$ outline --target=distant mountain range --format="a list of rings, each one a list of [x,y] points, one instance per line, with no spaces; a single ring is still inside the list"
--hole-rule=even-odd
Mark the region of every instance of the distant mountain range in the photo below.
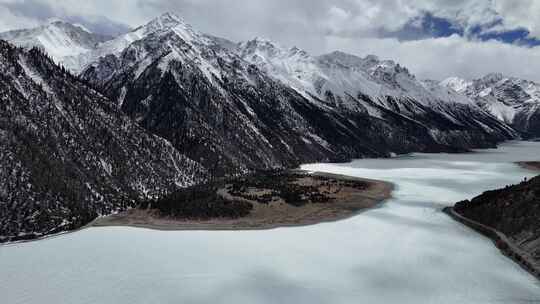
[[[91,32],[83,26],[71,24],[60,20],[56,20],[36,28],[17,30],[0,33],[0,39],[8,41],[18,46],[25,48],[37,47],[42,49],[58,63],[76,72],[80,64],[77,59],[79,55],[88,53],[95,49],[101,43],[114,38],[110,36],[97,34]]]
[[[508,124],[517,130],[522,132],[527,136],[536,138],[540,137],[540,84],[534,82],[513,77],[508,77],[501,74],[490,74],[482,78],[470,81],[458,78],[451,78],[444,80],[441,84],[469,97],[473,100],[481,107],[492,114],[500,120]]]
[[[521,128],[519,114],[511,121],[497,115],[487,104],[484,94],[479,98],[462,90],[457,81],[420,81],[400,64],[372,56],[363,58],[339,52],[315,57],[297,47],[285,48],[272,41],[260,39],[237,43],[199,32],[174,14],[167,13],[117,38],[97,35],[80,26],[58,21],[37,28],[3,33],[0,37],[24,48],[20,49],[6,42],[1,43],[0,67],[2,83],[0,94],[5,105],[0,122],[0,163],[4,177],[0,183],[0,201],[9,202],[0,206],[0,241],[35,236],[78,227],[94,217],[127,208],[142,199],[159,197],[177,188],[213,177],[232,176],[259,169],[288,168],[311,162],[343,161],[365,157],[383,157],[412,152],[459,152],[474,148],[494,147],[497,143],[535,132],[536,112],[532,112],[526,128]],[[509,93],[495,100],[514,104],[534,102],[522,96],[506,101],[504,96],[514,96]],[[46,54],[63,67],[56,66]]]

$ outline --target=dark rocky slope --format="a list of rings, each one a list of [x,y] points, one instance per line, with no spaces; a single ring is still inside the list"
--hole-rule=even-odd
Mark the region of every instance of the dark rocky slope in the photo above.
[[[39,237],[46,234],[80,227],[99,215],[107,214],[133,206],[136,201],[157,198],[180,187],[190,185],[204,179],[206,172],[200,165],[179,153],[170,143],[149,133],[134,123],[114,107],[109,100],[63,69],[57,66],[37,49],[25,51],[0,40],[0,242]]]
[[[498,247],[506,254],[513,258],[527,269],[540,278],[540,176],[529,181],[525,181],[520,184],[493,191],[489,191],[469,201],[458,202],[452,211],[466,219],[465,223],[494,239]]]

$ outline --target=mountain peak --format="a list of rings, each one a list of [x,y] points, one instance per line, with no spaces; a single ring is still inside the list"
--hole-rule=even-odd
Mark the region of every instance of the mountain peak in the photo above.
[[[177,22],[179,23],[184,22],[183,19],[176,14],[172,12],[166,12],[157,18],[164,22]]]
[[[310,56],[308,52],[307,53],[304,49],[298,48],[296,45],[289,50],[289,55],[292,56],[298,56],[306,58]]]
[[[462,78],[456,77],[450,77],[440,82],[440,85],[451,89],[459,93],[460,93],[464,92],[470,85],[472,83]]]
[[[498,82],[506,78],[502,73],[490,73],[481,78],[483,81],[491,83]]]
[[[191,28],[191,26],[184,22],[182,18],[175,14],[170,12],[167,12],[153,19],[145,25],[138,28],[133,31],[135,32],[141,29],[144,29],[145,33],[148,33],[173,29],[174,28],[180,26],[187,28]]]
[[[244,43],[241,43],[247,46],[249,46],[259,48],[265,48],[282,49],[280,45],[270,39],[262,37],[255,37],[255,38]]]
[[[8,41],[18,46],[26,48],[34,47],[38,47],[46,51],[55,61],[71,69],[76,69],[78,62],[76,57],[91,52],[97,44],[107,41],[112,37],[92,33],[82,25],[78,24],[74,24],[58,18],[54,18],[35,28],[23,29],[0,33],[0,38]]]
[[[350,54],[342,51],[337,50],[335,51],[334,51],[325,55],[320,56],[330,58],[343,60],[350,61],[352,60],[357,62],[362,60],[361,58],[355,55]]]
[[[48,21],[48,22],[42,26],[42,28],[49,29],[55,28],[63,30],[81,30],[87,33],[92,34],[92,31],[91,31],[83,25],[78,23],[76,24],[68,22],[58,18],[53,18],[49,20]]]
[[[355,67],[360,68],[368,72],[372,72],[376,70],[395,70],[395,72],[400,72],[407,71],[398,64],[391,60],[382,60],[377,56],[373,55],[369,55],[364,58],[351,54],[341,51],[334,51],[334,52],[318,57],[324,60],[343,65],[347,67]]]
[[[42,24],[40,28],[45,29],[49,29],[54,27],[59,28],[65,29],[66,28],[70,28],[74,27],[74,25],[66,21],[59,18],[49,18],[46,23]]]
[[[240,43],[240,47],[242,50],[242,56],[244,57],[254,55],[260,57],[260,56],[268,58],[272,58],[280,56],[287,51],[278,44],[267,38],[255,37],[254,39],[244,42]]]

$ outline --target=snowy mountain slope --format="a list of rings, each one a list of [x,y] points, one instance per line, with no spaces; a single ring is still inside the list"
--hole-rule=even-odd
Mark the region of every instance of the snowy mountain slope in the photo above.
[[[446,86],[473,99],[478,105],[491,113],[499,119],[519,130],[526,133],[530,136],[536,137],[540,137],[540,84],[534,82],[512,77],[507,77],[501,74],[489,74],[484,77],[472,81],[468,81],[454,77],[443,81],[441,85]]]
[[[200,33],[194,30],[190,25],[186,23],[179,17],[174,14],[166,13],[161,16],[151,21],[147,24],[139,27],[127,33],[105,42],[99,44],[89,52],[80,54],[74,59],[77,63],[73,70],[76,74],[82,71],[90,64],[97,61],[100,58],[109,55],[119,56],[125,49],[133,43],[144,39],[157,33],[167,31],[174,27],[178,30],[176,34],[190,41],[205,41],[202,43],[218,45],[223,48],[234,48],[235,44],[225,39]]]
[[[145,131],[115,108],[113,103],[78,79],[57,66],[37,48],[26,51],[0,40],[0,242],[19,239],[28,239],[51,233],[77,228],[84,225],[97,216],[111,213],[134,205],[137,200],[155,198],[177,189],[204,180],[207,172],[197,163],[179,153],[169,142]]]
[[[467,121],[468,117],[460,117],[460,112],[474,112],[479,117],[476,126],[469,127],[491,130],[490,124],[495,124],[495,129],[504,129],[508,132],[513,132],[509,128],[500,123],[494,122],[488,113],[481,109],[469,98],[433,81],[420,81],[405,68],[392,61],[382,60],[372,55],[362,58],[341,52],[335,52],[317,57],[311,56],[306,52],[295,47],[286,49],[271,41],[259,38],[243,43],[239,46],[242,58],[256,65],[274,78],[294,88],[301,93],[310,95],[353,111],[364,108],[371,116],[380,117],[380,112],[370,103],[362,102],[363,98],[372,101],[378,106],[401,115],[425,122],[420,116],[429,116],[425,108],[438,112],[458,125],[462,121]],[[352,98],[360,95],[362,98]]]
[[[37,28],[18,30],[0,33],[0,39],[6,40],[18,46],[26,48],[37,47],[42,48],[52,57],[55,62],[75,71],[79,69],[77,56],[89,53],[100,43],[111,39],[112,37],[96,34],[89,31],[81,25],[75,25],[59,20],[54,20]]]
[[[109,94],[122,110],[148,130],[170,140],[176,148],[205,165],[210,170],[228,174],[251,169],[290,166],[303,162],[338,160],[369,156],[388,156],[391,152],[402,153],[414,151],[458,151],[474,147],[486,147],[514,136],[513,130],[470,103],[437,103],[433,107],[430,100],[418,100],[404,93],[403,89],[387,84],[382,67],[373,69],[373,75],[355,72],[353,68],[332,69],[332,65],[342,65],[337,59],[328,57],[326,66],[299,49],[293,48],[284,53],[271,46],[260,48],[258,42],[251,51],[248,43],[236,47],[224,40],[198,32],[174,14],[165,14],[131,32],[102,44],[95,53],[100,55],[98,60],[88,65],[81,76]],[[381,95],[377,98],[362,93],[343,90],[343,96],[327,94],[321,88],[331,87],[342,88],[347,84],[355,88],[362,77],[366,79],[366,92],[393,91],[395,95]],[[428,88],[425,83],[415,82],[415,88],[422,88],[422,94],[438,94],[443,90],[448,95],[457,94],[451,90]],[[328,76],[328,69],[342,74],[338,81]]]
[[[423,83],[419,81],[405,68],[388,59],[384,61],[373,55],[362,58],[338,51],[317,57],[313,57],[306,52],[295,47],[288,49],[266,39],[257,38],[240,44],[241,56],[246,60],[260,67],[273,77],[323,99],[329,91],[337,96],[356,95],[360,92],[375,99],[382,100],[389,96],[395,98],[410,98],[427,105],[439,101],[456,103],[473,104],[469,99],[441,88],[437,90],[426,89]]]

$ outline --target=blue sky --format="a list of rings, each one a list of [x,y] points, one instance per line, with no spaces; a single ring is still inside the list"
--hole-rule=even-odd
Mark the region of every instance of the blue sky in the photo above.
[[[503,28],[504,22],[502,18],[486,24],[475,24],[469,27],[464,26],[456,20],[434,16],[432,12],[422,12],[420,15],[413,18],[402,26],[399,30],[390,32],[382,31],[381,35],[387,37],[395,37],[401,40],[416,40],[434,38],[449,37],[453,35],[457,35],[468,39],[484,41],[494,40],[510,44],[516,44],[521,46],[530,47],[540,46],[540,39],[532,36],[530,30],[524,27],[510,28]]]

